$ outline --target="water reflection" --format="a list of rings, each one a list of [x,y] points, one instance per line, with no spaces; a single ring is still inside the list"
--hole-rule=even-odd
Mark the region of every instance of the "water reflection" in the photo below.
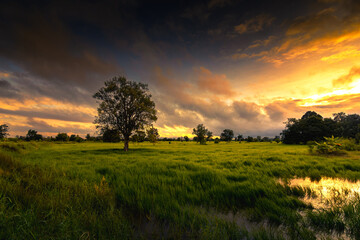
[[[302,178],[297,178],[289,180],[285,183],[284,181],[280,181],[283,185],[286,184],[291,187],[301,187],[306,193],[305,197],[303,198],[304,202],[312,205],[316,209],[324,208],[339,207],[347,203],[355,198],[359,198],[360,194],[360,181],[354,182],[342,179],[336,178],[323,178],[319,181],[311,181],[308,177],[304,179]]]

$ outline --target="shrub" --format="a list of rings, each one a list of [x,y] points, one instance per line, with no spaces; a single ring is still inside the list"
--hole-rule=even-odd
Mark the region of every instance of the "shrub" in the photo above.
[[[339,154],[343,154],[343,147],[341,143],[339,142],[342,141],[338,138],[334,138],[334,136],[330,137],[324,137],[325,139],[325,141],[321,143],[315,142],[316,144],[316,152],[320,154],[325,154],[327,155],[332,154],[336,155]]]
[[[214,141],[215,144],[217,144],[221,141],[220,140],[219,138],[215,138]]]
[[[359,150],[359,146],[356,143],[354,139],[342,139],[341,142],[343,149],[347,151],[354,151]]]

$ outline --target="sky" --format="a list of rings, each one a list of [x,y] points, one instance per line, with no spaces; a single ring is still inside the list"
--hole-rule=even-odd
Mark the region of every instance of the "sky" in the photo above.
[[[92,96],[108,80],[115,76],[122,75],[133,81],[147,83],[156,106],[158,119],[154,126],[158,128],[161,137],[191,136],[192,128],[202,123],[217,136],[227,127],[244,136],[271,136],[279,135],[287,118],[300,118],[307,110],[316,111],[324,117],[331,117],[332,113],[343,112],[350,114],[360,112],[360,0],[308,0],[274,1],[262,0],[154,1],[26,1],[1,1],[0,16],[0,122],[9,126],[11,136],[20,135],[24,136],[29,129],[34,129],[45,136],[53,136],[60,132],[83,136],[88,133],[96,135],[94,122],[98,104]]]

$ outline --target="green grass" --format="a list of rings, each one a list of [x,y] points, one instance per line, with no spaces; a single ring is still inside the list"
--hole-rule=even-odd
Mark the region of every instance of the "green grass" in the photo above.
[[[309,177],[316,180],[324,176],[344,178],[354,181],[360,179],[360,153],[356,151],[343,156],[333,156],[309,155],[307,146],[287,145],[272,143],[226,143],[202,145],[191,142],[156,143],[156,145],[145,143],[131,145],[128,153],[122,151],[122,144],[100,143],[6,143],[0,144],[0,239],[146,239],[153,238],[180,239],[185,238],[208,239],[281,239],[285,237],[293,239],[315,239],[317,232],[333,228],[357,238],[359,233],[351,228],[358,225],[360,221],[356,214],[358,210],[345,206],[344,210],[328,212],[315,212],[298,198],[305,196],[307,190],[296,187],[283,186],[277,182],[279,178],[286,180],[295,177]],[[302,217],[301,212],[308,212],[307,217]],[[313,227],[319,222],[323,224],[317,228]],[[345,211],[348,215],[347,219],[343,217]],[[229,219],[224,215],[234,216]]]

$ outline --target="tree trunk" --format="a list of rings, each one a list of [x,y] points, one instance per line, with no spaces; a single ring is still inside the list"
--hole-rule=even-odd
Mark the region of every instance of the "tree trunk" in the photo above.
[[[129,148],[129,137],[125,137],[124,140],[124,151],[127,152]]]

